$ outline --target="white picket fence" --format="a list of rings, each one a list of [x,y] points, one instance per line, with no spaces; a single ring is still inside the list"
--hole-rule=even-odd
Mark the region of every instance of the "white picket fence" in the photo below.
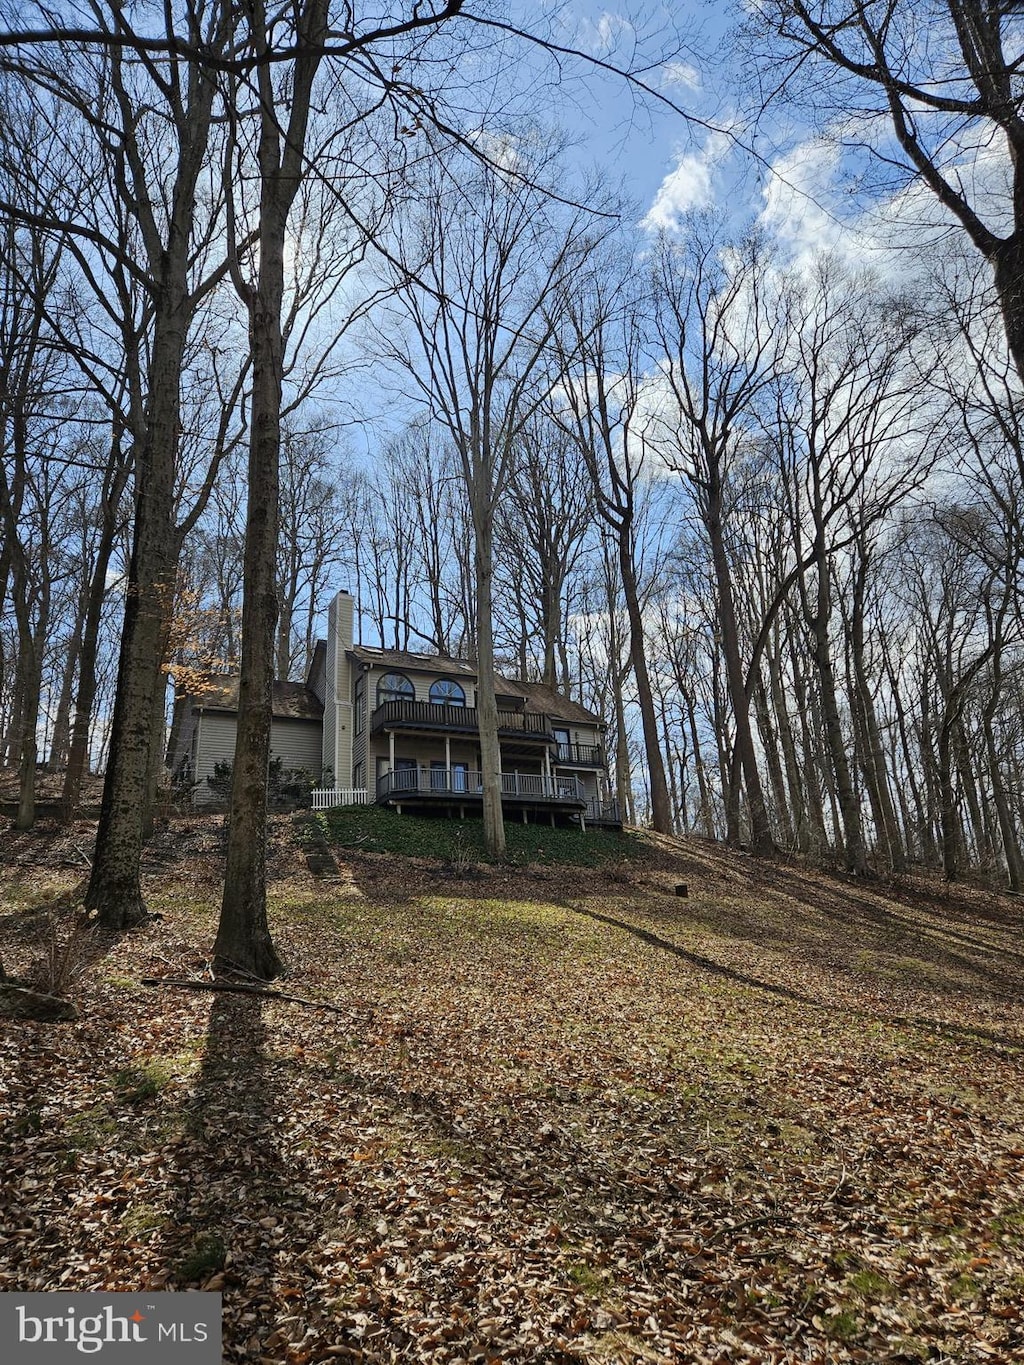
[[[365,789],[314,789],[312,793],[313,810],[322,810],[338,806],[356,804],[368,804],[370,800],[369,792]]]

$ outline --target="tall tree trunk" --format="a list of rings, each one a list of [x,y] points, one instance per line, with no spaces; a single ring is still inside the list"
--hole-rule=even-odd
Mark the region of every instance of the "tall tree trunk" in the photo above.
[[[874,705],[872,688],[868,677],[865,654],[865,597],[867,584],[868,556],[865,546],[860,544],[860,555],[855,572],[849,636],[850,660],[853,672],[851,691],[852,708],[861,733],[861,763],[873,818],[891,869],[895,872],[903,872],[906,866],[905,853],[889,785],[887,765]]]
[[[963,707],[961,706],[952,728],[952,748],[962,791],[968,814],[975,848],[979,857],[983,859],[994,857],[995,849],[991,827],[985,817],[972,748],[967,738],[963,723]]]
[[[490,856],[501,859],[506,856],[506,843],[501,794],[501,761],[494,676],[493,623],[493,500],[490,487],[474,489],[475,577],[477,604],[477,701],[483,794],[483,821],[485,843]]]
[[[942,795],[941,756],[936,760],[941,747],[935,736],[934,701],[929,674],[926,668],[921,677],[919,749],[923,774],[926,817],[923,833],[926,855],[933,866],[943,866],[943,861],[941,840],[943,799]]]
[[[708,782],[696,721],[695,703],[691,692],[683,692],[698,784],[701,818],[704,828],[705,836],[713,841],[716,836]]]
[[[740,814],[740,786],[735,743],[729,728],[726,695],[728,684],[723,682],[721,671],[723,662],[720,651],[715,651],[712,663],[713,726],[716,740],[718,768],[725,820],[725,843],[733,848],[741,842]]]
[[[956,881],[959,871],[957,855],[960,845],[959,821],[957,813],[953,780],[953,768],[951,750],[952,717],[945,714],[939,728],[938,749],[939,809],[943,874],[948,882]]]
[[[62,682],[57,704],[47,760],[47,767],[50,772],[60,771],[66,764],[69,750],[72,700],[75,692],[75,678],[80,655],[82,631],[84,627],[85,593],[79,597],[79,606],[73,624],[63,668]]]
[[[962,713],[969,690],[975,677],[985,666],[996,650],[996,642],[992,641],[964,670],[954,684],[945,689],[944,705],[938,729],[938,755],[941,835],[943,872],[947,881],[955,881],[960,871],[958,856],[963,838],[956,802],[953,777],[953,768],[959,756],[957,751],[962,745]]]
[[[174,514],[181,419],[181,380],[190,325],[199,299],[189,289],[198,180],[205,161],[216,74],[198,62],[188,69],[184,104],[180,85],[171,104],[177,156],[170,186],[167,227],[162,231],[153,203],[156,191],[163,203],[167,185],[151,190],[135,137],[138,111],[128,106],[118,66],[115,85],[122,100],[126,146],[122,197],[138,217],[146,244],[152,300],[152,332],[144,432],[136,447],[134,534],[127,586],[110,745],[94,862],[85,901],[106,928],[120,930],[140,922],[146,915],[139,872],[150,784],[154,700],[161,672],[163,632],[174,602],[178,537]],[[221,11],[217,10],[218,32],[210,46],[219,47]]]
[[[141,922],[146,913],[141,887],[140,866],[150,775],[154,699],[161,673],[164,626],[173,596],[176,573],[174,519],[176,453],[179,439],[181,370],[192,305],[185,286],[187,236],[177,243],[177,269],[171,269],[158,292],[146,427],[136,468],[135,529],[128,579],[110,747],[93,868],[85,898],[86,907],[97,911],[103,927],[121,930]]]
[[[613,561],[607,551],[603,558],[603,582],[608,622],[609,666],[616,740],[615,747],[615,787],[620,806],[620,813],[624,823],[635,824],[635,816],[623,687],[628,675],[628,666],[623,664],[617,616],[617,595]]]
[[[672,832],[676,832],[680,827],[686,828],[685,811],[685,766],[681,775],[682,787],[677,781],[676,766],[672,761],[673,748],[670,735],[667,712],[664,695],[659,691],[659,710],[661,729],[661,751],[666,761],[666,770],[672,819]],[[681,812],[683,817],[681,826],[678,819]]]
[[[992,786],[992,798],[997,814],[1003,849],[1009,888],[1019,894],[1024,888],[1024,859],[1009,803],[1008,797],[996,746],[994,729],[991,715],[986,715],[985,725],[986,751],[990,779]]]
[[[113,547],[116,521],[116,507],[105,504],[100,541],[90,587],[79,655],[78,681],[67,763],[61,799],[61,818],[66,823],[73,821],[79,808],[82,781],[88,766],[90,732],[97,689],[97,662],[102,611],[106,593],[106,576]],[[123,484],[116,490],[118,502]]]
[[[992,790],[992,802],[995,807],[1006,868],[1008,884],[1011,890],[1019,894],[1024,888],[1024,861],[1009,801],[996,743],[994,721],[1003,687],[1002,646],[1000,639],[993,652],[991,692],[982,714],[987,763]],[[1000,616],[999,627],[1001,631],[1002,621]]]
[[[220,966],[243,971],[260,979],[272,979],[284,969],[272,941],[267,914],[265,861],[275,627],[277,618],[276,554],[278,531],[278,465],[283,363],[281,324],[284,272],[284,223],[267,209],[260,244],[260,265],[256,297],[250,305],[250,332],[253,351],[252,421],[248,470],[248,505],[245,544],[239,699],[224,895],[213,955]]]
[[[770,699],[775,715],[787,783],[795,845],[799,853],[806,855],[810,848],[810,830],[795,741],[786,703],[782,681],[781,664],[777,649],[766,650],[766,659],[768,667]]]
[[[913,831],[917,831],[918,855],[925,861],[935,862],[935,851],[931,841],[927,814],[922,796],[921,785],[915,770],[917,766],[911,745],[906,713],[900,694],[899,682],[887,651],[884,651],[884,660],[902,753],[906,781],[897,783],[906,834],[906,847],[909,855],[914,856],[912,837]],[[914,806],[914,821],[911,820],[906,795],[907,788]]]
[[[763,679],[758,669],[754,682],[753,697],[756,718],[768,769],[782,842],[788,850],[795,845],[795,835],[788,805],[786,787],[780,755],[780,746],[774,729]]]
[[[38,753],[36,732],[40,698],[40,662],[37,650],[37,641],[32,632],[22,632],[19,619],[19,671],[21,675],[21,728],[19,738],[19,799],[15,828],[20,831],[31,829],[35,820],[35,784]]]
[[[630,626],[630,656],[637,687],[637,697],[640,710],[650,785],[653,829],[668,835],[673,832],[672,815],[651,684],[646,657],[642,612],[640,604],[631,544],[631,534],[627,523],[618,536],[618,557],[624,597]]]
[[[740,652],[739,634],[733,596],[731,572],[723,534],[720,490],[713,484],[708,495],[708,505],[705,521],[710,543],[717,593],[721,648],[725,662],[729,692],[736,729],[736,745],[743,774],[751,825],[751,847],[756,856],[766,856],[775,851],[755,752],[744,673]]]
[[[17,758],[19,777],[19,800],[15,828],[22,831],[32,828],[35,820],[35,791],[38,750],[37,736],[42,682],[42,656],[49,615],[49,586],[32,587],[27,557],[20,540],[15,540],[12,564],[12,585],[17,633],[17,728],[13,730],[12,755]],[[46,574],[47,568],[44,556],[40,565],[40,574]],[[37,618],[33,624],[33,603]]]
[[[1024,382],[1024,223],[1021,206],[1021,168],[1017,166],[1018,183],[1016,196],[1018,228],[1007,238],[996,243],[991,255],[995,285],[1009,345],[1019,376]]]
[[[265,980],[284,970],[271,938],[267,915],[265,858],[275,636],[278,606],[276,573],[279,524],[281,428],[284,359],[283,312],[285,243],[289,216],[302,177],[312,88],[322,58],[326,32],[327,0],[307,0],[296,17],[298,53],[294,60],[286,129],[282,127],[269,64],[261,65],[257,76],[260,99],[258,273],[255,289],[235,276],[248,309],[253,360],[239,703],[224,895],[214,953],[216,962]],[[266,12],[260,3],[248,16],[256,52],[266,57],[269,35]]]
[[[848,870],[857,875],[865,875],[868,869],[859,801],[854,785],[839,713],[835,673],[829,635],[829,625],[832,611],[831,570],[826,558],[819,556],[815,566],[817,580],[814,609],[807,612],[807,621],[812,634],[813,651],[818,679],[822,725],[843,827],[846,863]]]

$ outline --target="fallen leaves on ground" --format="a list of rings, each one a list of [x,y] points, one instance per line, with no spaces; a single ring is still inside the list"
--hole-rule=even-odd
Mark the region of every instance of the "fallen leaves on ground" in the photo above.
[[[216,840],[198,820],[161,855],[169,866],[148,876],[149,904],[165,917],[119,939],[95,937],[76,995],[83,1018],[72,1024],[7,1025],[0,1036],[3,1184],[0,1200],[0,1289],[221,1289],[225,1300],[225,1361],[650,1362],[1014,1362],[1024,1357],[1024,1022],[1019,908],[1007,899],[920,882],[871,887],[736,858],[698,844],[665,844],[630,873],[548,869],[455,878],[442,867],[366,855],[339,861],[339,878],[316,884],[277,826],[272,924],[291,973],[283,988],[343,1006],[342,1016],[243,996],[143,989],[140,977],[202,975],[216,919]],[[73,886],[70,867],[39,868],[19,844],[18,862],[1,873],[0,951],[10,971],[30,964],[38,946],[37,887]]]

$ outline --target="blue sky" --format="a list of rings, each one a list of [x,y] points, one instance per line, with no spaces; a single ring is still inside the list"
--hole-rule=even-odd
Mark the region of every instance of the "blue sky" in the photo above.
[[[578,86],[585,87],[575,120],[569,113],[568,127],[581,138],[581,156],[605,168],[610,177],[638,205],[641,218],[657,204],[657,221],[684,206],[709,203],[711,158],[722,159],[727,143],[614,75],[585,67]],[[735,119],[735,109],[721,82],[721,42],[731,21],[731,8],[690,0],[667,7],[647,5],[628,9],[580,0],[561,11],[564,28],[580,50],[605,63],[627,66],[645,55],[658,62],[645,77],[651,87],[685,111],[716,126],[727,126]],[[683,40],[678,48],[673,35]]]

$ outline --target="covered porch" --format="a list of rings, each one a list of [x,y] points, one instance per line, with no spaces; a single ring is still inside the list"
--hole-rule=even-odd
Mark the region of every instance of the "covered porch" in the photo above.
[[[479,770],[460,763],[447,764],[441,759],[430,763],[400,766],[381,774],[376,783],[376,801],[400,811],[404,808],[440,808],[461,818],[477,813],[482,805],[483,775]],[[575,777],[548,773],[512,771],[499,774],[503,807],[510,816],[514,810],[524,821],[541,816],[553,819],[558,814],[577,820],[584,816],[588,802],[582,783]]]

